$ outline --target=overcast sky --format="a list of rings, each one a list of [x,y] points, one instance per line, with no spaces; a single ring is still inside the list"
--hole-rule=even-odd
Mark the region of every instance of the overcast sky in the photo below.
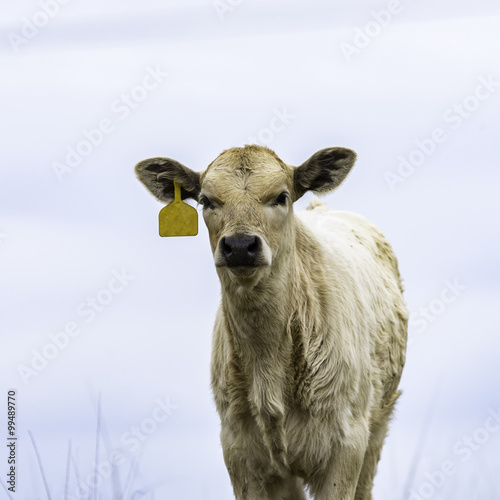
[[[499,231],[500,7],[496,1],[366,1],[362,2],[234,1],[71,1],[49,0],[16,2],[4,1],[1,27],[0,308],[0,355],[2,399],[12,387],[18,392],[17,500],[47,498],[28,431],[33,433],[53,498],[63,498],[68,444],[71,440],[70,498],[78,498],[77,475],[84,484],[94,468],[98,393],[102,394],[99,464],[103,465],[101,498],[111,498],[112,484],[104,464],[116,452],[116,479],[124,489],[131,465],[136,465],[128,496],[138,498],[225,500],[233,498],[219,443],[219,424],[209,389],[211,331],[220,291],[202,218],[197,238],[159,238],[156,215],[162,206],[136,181],[134,163],[152,156],[168,156],[201,171],[225,148],[251,142],[268,145],[288,164],[299,164],[320,148],[339,145],[357,150],[358,162],[343,186],[325,198],[330,208],[361,212],[385,232],[397,252],[411,316],[408,358],[402,383],[403,392],[376,478],[375,498],[495,499],[499,494],[500,432]],[[413,476],[411,464],[420,443],[422,452]],[[413,497],[403,491],[412,476]],[[2,452],[0,470],[6,470],[7,454]],[[308,203],[309,195],[295,205],[298,211]]]

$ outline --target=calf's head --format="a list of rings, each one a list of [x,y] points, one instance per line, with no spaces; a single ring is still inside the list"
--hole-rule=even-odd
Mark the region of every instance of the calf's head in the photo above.
[[[174,198],[174,179],[181,187],[182,199],[191,198],[203,205],[203,216],[208,229],[214,260],[220,277],[254,285],[270,273],[272,266],[277,266],[293,245],[293,203],[309,190],[320,193],[332,190],[342,182],[354,164],[356,155],[352,150],[337,147],[320,150],[298,167],[288,166],[273,152],[265,147],[253,145],[226,150],[219,156],[202,172],[196,172],[169,158],[153,158],[142,161],[135,167],[139,180],[160,200],[169,204]]]

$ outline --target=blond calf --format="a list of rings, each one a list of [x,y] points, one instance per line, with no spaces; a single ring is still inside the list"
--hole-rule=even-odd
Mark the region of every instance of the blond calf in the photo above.
[[[221,422],[221,435],[224,457],[237,499],[258,500],[270,499],[303,500],[305,487],[315,499],[370,500],[373,481],[391,413],[399,394],[398,385],[405,360],[407,317],[396,259],[383,234],[363,217],[351,213],[330,211],[325,205],[314,201],[306,212],[294,215],[293,203],[307,191],[326,192],[339,186],[355,162],[355,152],[344,148],[329,148],[319,151],[299,167],[288,166],[270,150],[259,145],[226,150],[200,174],[169,158],[153,158],[140,162],[135,169],[139,178],[160,201],[171,202],[174,192],[173,179],[182,186],[182,196],[201,202],[217,271],[222,287],[222,298],[215,322],[212,358],[212,387]]]

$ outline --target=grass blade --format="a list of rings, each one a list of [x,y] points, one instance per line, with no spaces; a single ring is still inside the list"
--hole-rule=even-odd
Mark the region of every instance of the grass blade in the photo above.
[[[94,500],[98,500],[99,497],[98,492],[98,477],[99,455],[99,450],[101,427],[101,393],[98,394],[97,417],[96,439],[95,452],[95,463],[94,467],[93,490],[93,496]]]
[[[429,402],[428,406],[422,425],[413,457],[409,469],[403,492],[403,498],[408,498],[410,495],[410,491],[414,483],[424,448],[425,442],[426,441],[433,417],[434,411],[437,405],[439,393],[442,385],[442,380],[437,383],[434,393]]]
[[[0,477],[0,483],[5,491],[9,499],[9,500],[13,500],[13,498],[10,494],[10,493],[4,483],[2,479]]]
[[[68,494],[69,486],[70,474],[71,454],[71,440],[69,440],[68,447],[67,463],[66,468],[65,488],[64,493],[64,500],[68,500]]]
[[[41,474],[45,489],[48,500],[52,500],[50,493],[50,492],[46,478],[41,459],[37,448],[36,443],[32,434],[28,429],[28,433],[32,443],[37,460],[39,468]]]

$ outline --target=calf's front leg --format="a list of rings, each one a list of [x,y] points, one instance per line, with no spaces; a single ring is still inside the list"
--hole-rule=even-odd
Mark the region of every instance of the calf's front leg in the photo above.
[[[335,445],[332,450],[332,455],[327,467],[319,473],[309,482],[310,490],[315,500],[354,500],[358,481],[363,462],[366,445],[350,446]]]

